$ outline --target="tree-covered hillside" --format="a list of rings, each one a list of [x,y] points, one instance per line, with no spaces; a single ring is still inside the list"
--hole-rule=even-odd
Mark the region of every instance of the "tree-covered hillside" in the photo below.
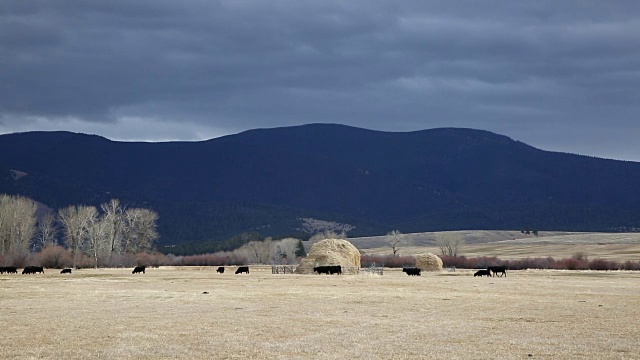
[[[27,196],[55,209],[72,204],[96,205],[115,197],[129,206],[148,207],[159,213],[160,243],[164,245],[226,239],[246,231],[255,231],[264,236],[282,236],[300,233],[301,218],[313,218],[349,224],[356,227],[349,234],[359,235],[383,234],[392,229],[408,232],[455,229],[517,229],[527,227],[549,230],[607,231],[640,228],[640,164],[568,154],[543,151],[503,136],[480,130],[447,128],[404,133],[381,132],[330,124],[316,124],[296,127],[255,130],[201,142],[132,143],[111,141],[97,136],[62,132],[40,132],[0,135],[0,192]],[[17,179],[10,170],[27,174]]]

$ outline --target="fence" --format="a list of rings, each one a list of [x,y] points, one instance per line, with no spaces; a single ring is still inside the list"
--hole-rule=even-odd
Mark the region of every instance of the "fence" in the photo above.
[[[383,275],[384,265],[384,264],[377,266],[375,262],[373,262],[369,267],[365,268],[362,270],[368,273],[371,274]]]
[[[272,268],[272,274],[294,274],[296,270],[297,266],[287,265],[273,265]]]
[[[293,265],[271,265],[272,274],[295,274],[297,266]],[[356,275],[360,272],[361,268],[355,267],[348,267],[342,266],[341,268],[342,274],[349,275]],[[363,271],[377,274],[382,275],[383,273],[383,267],[377,267],[374,262],[370,267],[362,269]]]

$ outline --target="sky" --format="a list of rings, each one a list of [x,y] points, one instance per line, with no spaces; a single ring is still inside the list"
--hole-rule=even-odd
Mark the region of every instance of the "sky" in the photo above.
[[[411,131],[442,127],[465,127],[492,131],[543,149],[640,162],[640,1],[470,1],[272,0],[268,1],[218,0],[163,0],[57,1],[3,0],[0,4],[0,133],[63,130],[100,135],[114,140],[131,141],[203,140],[257,128],[266,128],[316,123],[334,123],[385,131]]]

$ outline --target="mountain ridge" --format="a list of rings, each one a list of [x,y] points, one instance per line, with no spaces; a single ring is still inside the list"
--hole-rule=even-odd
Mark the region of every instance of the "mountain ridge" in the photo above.
[[[245,231],[261,230],[265,236],[279,236],[296,232],[302,217],[353,224],[356,235],[378,235],[396,228],[408,232],[447,230],[536,227],[547,230],[600,231],[640,227],[640,192],[635,185],[640,176],[640,163],[542,150],[500,134],[467,128],[443,128],[404,132],[389,132],[364,129],[335,124],[310,124],[300,126],[252,130],[203,141],[137,142],[113,141],[100,136],[63,132],[32,132],[0,135],[0,173],[8,174],[0,182],[0,192],[25,195],[54,208],[81,203],[94,206],[115,196],[135,206],[148,206],[159,210],[162,243],[167,244],[219,239]],[[10,168],[30,174],[16,182],[8,178]]]

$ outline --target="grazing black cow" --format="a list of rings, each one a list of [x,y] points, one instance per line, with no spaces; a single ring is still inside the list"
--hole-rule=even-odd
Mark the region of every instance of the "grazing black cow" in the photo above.
[[[247,266],[241,266],[240,268],[239,266],[235,273],[236,274],[240,274],[245,273],[249,274],[249,267]]]
[[[409,276],[421,276],[421,269],[419,268],[403,268],[403,272],[404,272]]]
[[[145,273],[146,267],[147,266],[136,266],[132,272],[132,274],[141,273]]]
[[[39,266],[28,266],[24,268],[22,274],[29,274],[44,273],[44,271],[43,267]]]
[[[219,268],[215,271],[218,273],[223,274],[225,270],[224,267],[217,267]]]
[[[503,274],[505,277],[506,275],[506,266],[489,266],[487,269],[487,270],[492,272],[494,277],[495,275],[499,273],[501,278]]]
[[[17,267],[11,266],[7,266],[9,267],[4,267],[4,272],[5,272],[9,274],[14,273],[12,274],[17,274]]]
[[[72,273],[72,269],[70,268],[64,268],[66,269],[62,269],[60,273],[61,274],[70,274]]]
[[[6,270],[5,269],[7,268],[3,267],[0,267],[0,274],[4,274]]]
[[[318,266],[313,268],[313,271],[319,274],[326,274],[331,275],[335,274],[340,275],[342,274],[342,269],[341,265],[331,265],[327,266]]]
[[[474,277],[479,277],[486,276],[491,277],[491,272],[488,270],[478,270],[474,275]]]

